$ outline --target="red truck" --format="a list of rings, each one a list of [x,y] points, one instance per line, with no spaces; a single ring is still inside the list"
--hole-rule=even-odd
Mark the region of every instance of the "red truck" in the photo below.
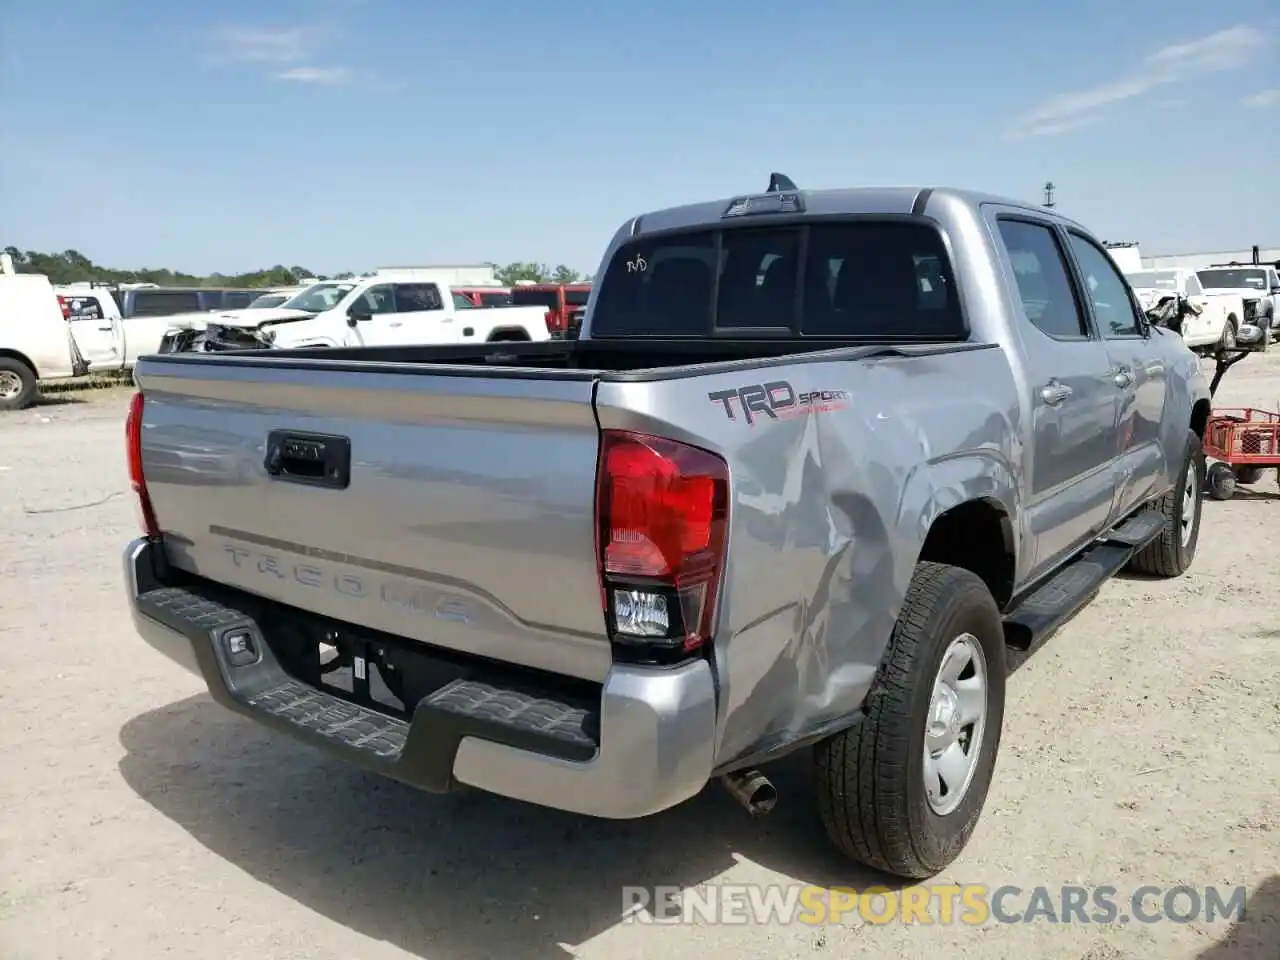
[[[453,292],[466,298],[474,307],[498,307],[512,305],[510,288],[485,286],[473,287],[460,286],[451,288]]]
[[[547,327],[553,338],[575,339],[592,287],[589,282],[569,284],[538,284],[520,285],[513,288],[511,294],[512,305],[523,306],[537,305],[546,308]]]

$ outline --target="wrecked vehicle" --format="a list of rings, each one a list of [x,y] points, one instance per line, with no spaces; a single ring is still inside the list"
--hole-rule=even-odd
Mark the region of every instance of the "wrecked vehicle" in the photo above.
[[[779,799],[765,765],[801,749],[811,756],[820,815],[834,844],[851,858],[906,878],[942,871],[970,841],[991,784],[1005,717],[1006,649],[1036,647],[1125,566],[1172,578],[1193,564],[1199,531],[1209,393],[1195,357],[1177,335],[1149,324],[1109,255],[1087,230],[1045,208],[946,188],[803,191],[776,174],[767,192],[647,213],[624,223],[606,250],[579,338],[540,344],[187,352],[145,358],[128,424],[128,463],[144,529],[122,558],[135,627],[146,642],[199,676],[222,706],[343,760],[432,792],[467,786],[594,817],[637,818],[677,805],[719,779],[749,812],[764,813]]]
[[[484,310],[446,283],[408,273],[385,272],[347,281],[323,281],[312,285],[277,307],[211,314],[204,323],[168,331],[159,353],[210,352],[257,347],[273,348],[411,345],[527,341],[545,341],[551,338],[551,319],[546,311],[537,307],[508,307]]]
[[[1196,271],[1185,268],[1165,268],[1139,271],[1125,275],[1140,304],[1149,315],[1157,313],[1169,319],[1175,312],[1180,319],[1178,331],[1186,343],[1198,353],[1206,356],[1243,349],[1265,351],[1269,346],[1269,338],[1263,335],[1263,327],[1253,319],[1255,312],[1243,298],[1211,292],[1202,282]]]

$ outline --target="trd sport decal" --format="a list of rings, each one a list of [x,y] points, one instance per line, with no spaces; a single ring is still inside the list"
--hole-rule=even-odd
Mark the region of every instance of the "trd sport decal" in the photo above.
[[[728,419],[735,422],[738,418],[738,409],[747,424],[752,426],[760,415],[773,420],[790,418],[810,413],[828,412],[848,406],[849,394],[841,390],[825,390],[797,393],[787,381],[774,381],[769,383],[744,385],[738,388],[712,392],[707,395],[710,401],[721,405]]]

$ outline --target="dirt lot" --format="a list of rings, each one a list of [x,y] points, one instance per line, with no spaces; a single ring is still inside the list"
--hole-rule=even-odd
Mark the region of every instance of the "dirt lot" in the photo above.
[[[271,958],[633,958],[922,957],[1273,960],[1280,956],[1280,506],[1275,475],[1231,502],[1209,502],[1194,572],[1174,582],[1119,580],[1011,678],[1005,742],[988,808],[970,848],[943,880],[1001,885],[1111,884],[1123,900],[1140,885],[1247,886],[1252,900],[1245,923],[904,925],[758,926],[642,926],[620,922],[623,885],[762,883],[864,886],[877,880],[842,864],[824,843],[798,761],[774,771],[782,797],[775,814],[753,825],[717,786],[680,808],[644,822],[601,824],[476,793],[432,797],[346,768],[222,711],[202,693],[200,683],[143,646],[129,626],[121,587],[120,550],[136,529],[124,473],[123,391],[113,389],[0,417],[0,917],[0,955],[9,960],[112,957]],[[1249,359],[1229,375],[1218,402],[1280,406],[1280,355]]]

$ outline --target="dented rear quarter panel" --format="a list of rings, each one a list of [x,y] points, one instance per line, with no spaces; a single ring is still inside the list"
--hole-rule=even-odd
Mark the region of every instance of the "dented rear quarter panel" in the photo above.
[[[651,383],[600,382],[595,403],[601,427],[642,431],[682,440],[723,455],[730,467],[731,504],[726,573],[718,605],[714,659],[719,688],[717,766],[722,767],[847,724],[862,704],[883,655],[924,540],[936,516],[954,505],[982,498],[998,503],[1012,519],[1019,516],[1017,450],[1021,416],[1013,374],[1001,348],[971,346],[933,355],[797,362]],[[771,413],[741,409],[743,389],[748,398],[769,392],[780,406]]]

